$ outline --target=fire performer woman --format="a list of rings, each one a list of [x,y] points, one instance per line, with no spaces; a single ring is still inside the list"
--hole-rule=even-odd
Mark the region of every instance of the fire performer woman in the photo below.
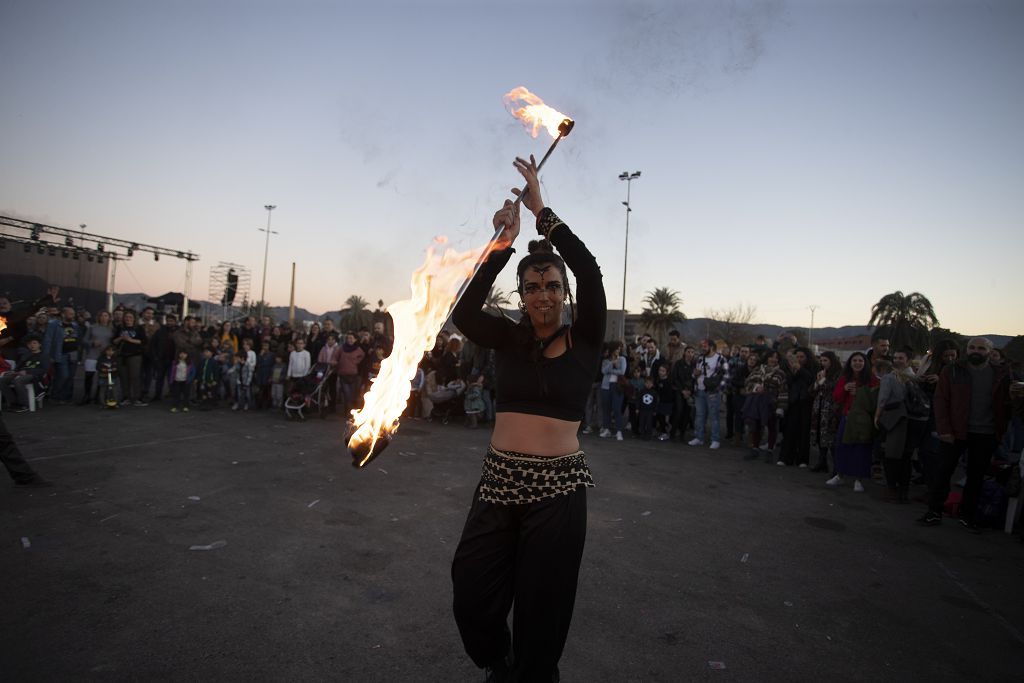
[[[523,317],[518,324],[482,312],[485,299],[495,279],[514,253],[512,246],[520,230],[518,206],[509,201],[493,216],[494,227],[505,225],[496,250],[481,267],[453,312],[453,321],[475,344],[496,350],[496,421],[481,476],[453,563],[454,613],[468,655],[495,681],[557,681],[559,661],[571,621],[587,525],[586,488],[594,485],[577,437],[593,377],[599,366],[605,325],[606,303],[600,268],[582,241],[543,202],[532,155],[529,162],[519,158],[513,163],[528,183],[521,202],[535,215],[537,231],[544,239],[530,243],[529,252],[517,265],[517,283]],[[577,281],[577,302],[575,307],[566,272],[567,263]],[[505,622],[514,603],[514,636]],[[570,308],[572,324],[562,324],[566,302]],[[553,253],[552,244],[565,259]]]

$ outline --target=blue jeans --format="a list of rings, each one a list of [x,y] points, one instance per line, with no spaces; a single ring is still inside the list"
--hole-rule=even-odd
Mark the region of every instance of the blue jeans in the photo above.
[[[61,354],[55,364],[56,368],[53,391],[52,390],[53,398],[59,401],[71,401],[73,397],[74,379],[74,374],[76,369],[76,365],[72,360],[70,354]]]
[[[601,389],[602,429],[611,429],[612,421],[614,417],[615,431],[621,431],[623,427],[623,396],[622,391],[610,389]]]
[[[703,390],[696,390],[695,395],[696,416],[694,430],[695,439],[703,441],[704,436],[705,423],[710,416],[711,424],[711,442],[720,442],[720,407],[721,395],[718,391],[710,393]]]

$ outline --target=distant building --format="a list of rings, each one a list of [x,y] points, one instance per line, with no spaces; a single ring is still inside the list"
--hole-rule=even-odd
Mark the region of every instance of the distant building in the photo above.
[[[857,351],[863,351],[867,349],[871,346],[871,336],[867,334],[855,336],[820,340],[815,340],[815,345],[821,349],[826,350],[831,350],[843,354],[847,354]]]

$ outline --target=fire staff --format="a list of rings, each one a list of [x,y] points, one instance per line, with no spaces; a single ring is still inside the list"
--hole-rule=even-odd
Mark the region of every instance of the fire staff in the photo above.
[[[494,217],[494,227],[505,226],[497,249],[481,267],[453,312],[453,322],[476,344],[496,350],[496,419],[483,470],[452,565],[455,618],[468,655],[495,681],[558,681],[558,664],[570,626],[587,526],[586,488],[594,485],[577,437],[592,379],[598,367],[605,328],[606,302],[600,267],[585,245],[551,209],[544,206],[537,178],[537,166],[532,156],[529,161],[517,158],[514,165],[527,181],[525,193],[513,190],[536,218],[537,231],[544,239],[530,243],[529,253],[517,265],[517,283],[522,317],[518,324],[482,312],[485,299],[498,274],[511,258],[520,228],[518,204],[507,201]],[[575,303],[567,280],[566,264],[578,283]],[[513,609],[514,634],[507,627],[508,613]],[[568,303],[570,324],[562,323]]]

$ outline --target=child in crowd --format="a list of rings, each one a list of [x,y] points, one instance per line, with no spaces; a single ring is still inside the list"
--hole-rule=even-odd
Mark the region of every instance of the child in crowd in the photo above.
[[[217,391],[221,381],[221,365],[214,357],[214,349],[206,345],[202,351],[202,358],[198,372],[198,397],[201,410],[210,410],[217,401]]]
[[[654,387],[658,397],[657,407],[655,413],[655,427],[659,434],[658,439],[664,442],[670,438],[670,422],[674,407],[674,392],[669,375],[669,364],[660,364],[657,370],[657,376],[654,382]]]
[[[624,403],[628,416],[629,423],[625,427],[631,430],[633,434],[639,436],[640,432],[638,397],[645,387],[644,374],[644,369],[642,364],[637,363],[631,370],[629,380],[626,386],[619,386],[623,393]]]
[[[478,420],[485,410],[485,406],[483,398],[483,392],[484,378],[482,374],[475,377],[474,381],[467,386],[466,392],[464,398],[464,409],[467,419],[467,425],[472,429],[478,428]]]
[[[642,379],[644,386],[637,394],[636,402],[637,408],[638,431],[642,439],[650,440],[653,432],[655,417],[659,403],[659,394],[655,387],[655,379],[649,376]]]
[[[224,398],[232,403],[232,410],[237,410],[237,391],[240,371],[240,367],[244,362],[244,357],[239,354],[230,354],[227,359],[227,363],[222,368],[222,386],[225,394]]]
[[[293,391],[291,387],[295,382],[308,374],[311,366],[311,361],[309,353],[305,349],[305,340],[301,338],[294,341],[295,350],[290,353],[287,374],[287,379],[289,382],[289,391]]]
[[[169,412],[176,413],[179,409],[185,412],[189,412],[188,403],[192,384],[195,378],[196,371],[194,365],[188,361],[188,351],[180,350],[177,356],[177,360],[170,366],[168,374],[168,383],[170,387],[170,395],[173,406]]]
[[[263,340],[261,344],[260,354],[257,359],[256,370],[253,384],[256,395],[256,408],[263,410],[268,408],[271,404],[271,388],[276,355],[271,351],[269,340]]]
[[[252,398],[252,384],[255,368],[255,353],[249,348],[247,354],[245,349],[236,356],[239,364],[238,379],[238,384],[235,404],[232,410],[237,410],[240,406],[243,411],[248,411]],[[250,341],[246,338],[246,342]],[[251,343],[247,344],[251,347]],[[250,365],[250,358],[252,362]]]
[[[287,367],[283,357],[275,354],[274,359],[274,363],[271,375],[271,406],[274,408],[282,408],[284,400],[284,388],[287,372]]]
[[[117,408],[119,404],[117,399],[118,381],[118,368],[119,364],[115,348],[107,344],[97,362],[96,370],[98,381],[98,392],[102,404],[109,408]]]

